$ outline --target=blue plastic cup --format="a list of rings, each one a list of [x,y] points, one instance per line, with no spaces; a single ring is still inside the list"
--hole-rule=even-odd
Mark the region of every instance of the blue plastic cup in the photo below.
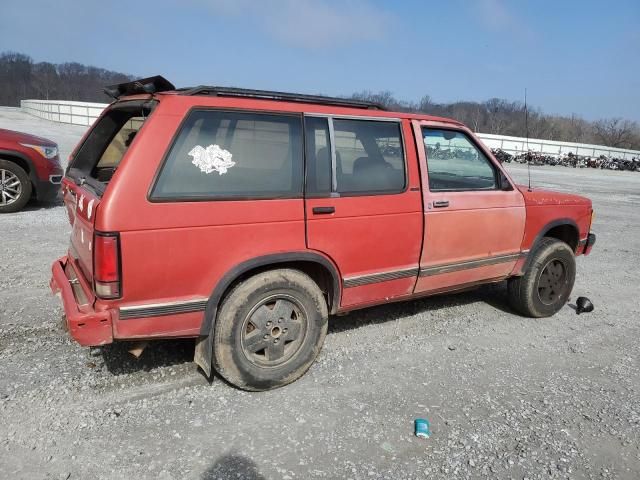
[[[415,436],[423,438],[429,438],[431,434],[429,420],[419,418],[414,421],[415,432]]]

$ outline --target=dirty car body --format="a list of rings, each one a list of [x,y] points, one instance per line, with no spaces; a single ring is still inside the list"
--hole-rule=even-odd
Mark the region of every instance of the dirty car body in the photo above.
[[[575,274],[574,257],[589,253],[596,239],[591,231],[592,205],[588,198],[517,186],[491,153],[466,126],[450,119],[388,111],[364,102],[284,93],[207,87],[179,89],[156,77],[111,88],[116,97],[73,152],[63,183],[63,196],[73,230],[68,254],[54,262],[51,287],[62,294],[69,332],[81,345],[94,346],[120,341],[196,337],[196,361],[208,375],[214,367],[233,384],[253,391],[274,388],[295,380],[311,365],[323,342],[328,315],[507,280],[513,306],[526,316],[550,316],[567,301]]]

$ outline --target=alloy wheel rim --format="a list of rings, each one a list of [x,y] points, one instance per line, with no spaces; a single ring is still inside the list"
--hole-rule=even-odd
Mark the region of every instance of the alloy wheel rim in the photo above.
[[[241,333],[241,343],[242,351],[246,358],[256,366],[265,368],[274,367],[279,367],[291,360],[300,349],[306,336],[308,323],[304,308],[294,297],[284,294],[276,294],[263,299],[255,306],[251,310],[243,322]]]
[[[11,171],[4,169],[0,169],[0,205],[6,206],[15,202],[20,198],[22,191],[22,185],[19,178]]]
[[[537,287],[538,297],[543,304],[547,305],[551,305],[563,298],[567,288],[567,270],[565,265],[560,259],[552,259],[543,268],[539,278]]]

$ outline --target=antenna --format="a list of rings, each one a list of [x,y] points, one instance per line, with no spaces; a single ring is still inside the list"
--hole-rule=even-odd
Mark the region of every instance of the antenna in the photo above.
[[[531,185],[531,181],[530,164],[531,158],[528,141],[529,140],[528,119],[527,96],[527,89],[525,86],[524,95],[524,101],[525,119],[526,141],[527,154],[526,155],[527,162],[528,184],[528,190],[532,192]]]

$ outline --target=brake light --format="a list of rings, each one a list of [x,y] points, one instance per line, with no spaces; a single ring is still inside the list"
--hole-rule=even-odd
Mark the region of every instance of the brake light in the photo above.
[[[96,233],[94,244],[94,282],[96,295],[101,298],[106,299],[111,299],[120,297],[121,293],[120,263],[119,240],[119,235],[116,233]]]

